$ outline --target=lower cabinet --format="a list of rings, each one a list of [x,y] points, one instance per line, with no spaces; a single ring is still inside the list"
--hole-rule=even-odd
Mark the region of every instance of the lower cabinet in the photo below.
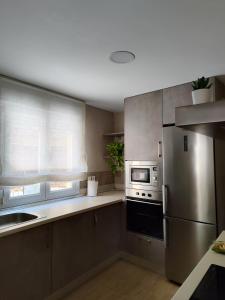
[[[113,255],[118,251],[120,239],[121,205],[119,204],[115,204],[109,206],[58,221],[53,224],[52,264],[52,282],[53,292],[63,287]]]
[[[53,223],[52,265],[52,284],[53,292],[63,287],[77,277],[88,271],[92,267],[93,263],[94,251],[93,247],[94,243],[94,221],[93,212],[86,213],[73,216]]]
[[[70,217],[45,225],[0,238],[0,300],[43,300],[56,291],[90,270],[117,252],[119,248],[120,236],[121,208],[121,204],[115,204],[95,210]]]
[[[95,225],[95,231],[94,238],[95,236],[94,247],[95,255],[94,260],[96,265],[109,258],[117,253],[120,247],[121,220],[121,210],[122,204],[116,204],[108,207],[101,208],[94,211]]]
[[[50,225],[45,225],[39,227],[4,237],[0,238],[0,296],[0,300],[16,300],[20,299],[27,300],[41,300],[45,298],[50,294],[51,278],[50,260],[51,254],[49,241],[50,237]]]

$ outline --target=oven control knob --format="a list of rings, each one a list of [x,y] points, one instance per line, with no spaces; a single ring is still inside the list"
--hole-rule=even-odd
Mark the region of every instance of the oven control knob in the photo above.
[[[153,176],[153,180],[156,181],[158,179],[157,176]]]
[[[142,193],[142,196],[145,196],[145,193]]]
[[[148,194],[148,197],[152,197],[152,195],[150,194]]]
[[[139,192],[136,192],[136,195],[139,195]]]

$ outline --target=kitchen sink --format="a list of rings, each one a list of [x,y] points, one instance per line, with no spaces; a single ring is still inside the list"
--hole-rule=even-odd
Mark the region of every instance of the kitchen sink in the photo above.
[[[32,214],[20,212],[14,212],[16,213],[12,213],[4,215],[0,215],[0,230],[6,227],[17,225],[18,225],[25,222],[33,220],[38,218],[38,216]]]

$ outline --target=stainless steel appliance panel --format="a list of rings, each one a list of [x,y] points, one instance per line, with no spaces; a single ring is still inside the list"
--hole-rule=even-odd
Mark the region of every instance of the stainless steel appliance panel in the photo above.
[[[126,195],[127,197],[131,197],[135,198],[135,197],[141,200],[141,199],[157,201],[162,202],[162,193],[160,192],[146,190],[132,189],[127,188],[129,189],[126,189]]]
[[[216,225],[205,224],[196,222],[188,221],[180,219],[174,218],[165,218],[166,226],[165,243],[166,241],[166,274],[167,278],[174,281],[178,283],[182,283],[190,273],[208,249],[211,244],[216,237]]]
[[[164,167],[163,172],[164,194],[165,206],[164,213],[168,216],[214,224],[216,223],[214,169],[213,139],[207,136],[172,126],[163,128],[163,163]]]
[[[126,204],[127,210],[127,230],[130,231],[159,239],[163,239],[163,211],[162,202],[156,201],[147,201],[149,200],[144,201],[137,198],[136,199],[132,198],[132,199],[127,198],[127,206]]]
[[[154,161],[125,161],[125,183],[126,189],[138,189],[151,190],[156,191],[161,190],[160,175],[160,169],[158,163]]]

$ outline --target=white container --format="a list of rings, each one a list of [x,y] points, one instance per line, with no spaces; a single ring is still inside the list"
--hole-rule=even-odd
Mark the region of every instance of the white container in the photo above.
[[[88,196],[94,197],[97,196],[98,185],[98,181],[95,181],[91,180],[93,181],[88,180],[87,195]]]
[[[198,104],[210,102],[211,98],[210,100],[210,89],[200,89],[192,91],[192,96],[193,104]]]

